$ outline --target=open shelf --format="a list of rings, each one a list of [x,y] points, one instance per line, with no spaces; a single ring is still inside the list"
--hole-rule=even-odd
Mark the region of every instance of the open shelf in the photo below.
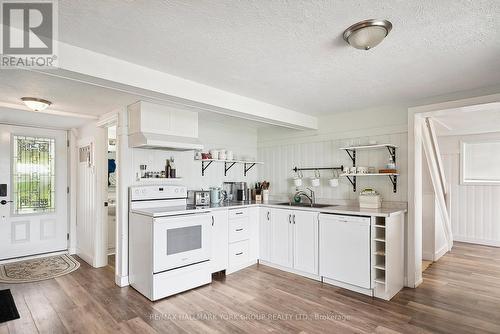
[[[375,278],[374,281],[376,283],[385,285],[386,282],[385,277],[378,277],[380,278]]]
[[[148,183],[153,183],[168,184],[173,183],[180,182],[184,179],[182,178],[141,178],[136,180],[139,182]]]
[[[368,149],[387,148],[391,148],[395,149],[399,147],[398,146],[390,144],[375,144],[373,145],[364,145],[345,147],[339,149],[344,150],[357,150]]]
[[[204,159],[196,160],[195,158],[195,161],[201,161],[202,163],[202,176],[206,175],[205,174],[205,170],[213,163],[224,163],[224,176],[227,176],[227,172],[236,164],[242,164],[244,167],[244,176],[246,176],[249,170],[255,166],[256,165],[261,165],[265,163],[261,162],[254,161],[234,160],[230,160],[208,159]]]
[[[369,176],[399,176],[399,173],[358,173],[354,174],[350,173],[344,173],[339,175],[344,177],[351,176],[358,177]]]
[[[375,241],[380,242],[384,242],[385,243],[386,242],[385,238],[374,238]]]
[[[345,147],[340,148],[340,150],[344,150],[348,154],[352,161],[352,164],[355,168],[356,164],[356,154],[357,150],[377,149],[382,148],[386,148],[388,151],[393,162],[396,163],[396,150],[398,146],[390,144],[376,144],[372,145],[364,145]],[[398,173],[362,173],[364,174],[356,173],[345,173],[340,175],[347,178],[353,187],[353,192],[356,192],[356,188],[357,184],[356,179],[357,177],[376,176],[388,176],[390,180],[393,185],[393,192],[396,193],[397,191],[397,179],[399,175]]]

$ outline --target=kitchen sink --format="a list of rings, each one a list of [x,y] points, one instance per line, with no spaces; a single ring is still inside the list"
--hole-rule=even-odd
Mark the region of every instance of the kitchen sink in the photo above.
[[[319,208],[332,207],[337,205],[325,204],[319,204],[301,203],[295,203],[285,202],[283,203],[277,203],[277,205],[282,205],[296,207],[304,207]]]

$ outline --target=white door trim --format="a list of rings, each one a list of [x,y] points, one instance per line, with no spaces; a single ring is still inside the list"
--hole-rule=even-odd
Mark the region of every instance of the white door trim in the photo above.
[[[409,208],[408,219],[407,242],[408,259],[407,264],[407,282],[404,284],[409,287],[417,287],[422,281],[421,263],[422,261],[422,141],[422,128],[423,116],[430,112],[447,111],[453,111],[460,112],[460,108],[476,106],[489,103],[500,102],[500,94],[489,95],[434,104],[420,106],[408,108],[408,166],[409,170],[408,175],[408,202]]]

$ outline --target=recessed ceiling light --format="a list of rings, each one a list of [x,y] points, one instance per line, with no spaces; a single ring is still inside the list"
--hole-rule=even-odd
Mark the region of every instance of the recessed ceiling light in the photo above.
[[[52,103],[49,101],[44,99],[29,97],[22,97],[21,99],[27,107],[33,110],[34,111],[41,111],[45,109],[51,105]]]
[[[388,35],[392,28],[392,23],[386,20],[371,19],[359,22],[351,26],[344,31],[343,37],[346,42],[357,49],[369,50],[377,45]]]

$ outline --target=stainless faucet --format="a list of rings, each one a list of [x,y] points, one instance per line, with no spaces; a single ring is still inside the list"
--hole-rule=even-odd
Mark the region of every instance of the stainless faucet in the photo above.
[[[310,195],[309,195],[304,191],[303,190],[299,191],[296,192],[293,197],[299,196],[300,197],[306,197],[310,202],[312,207],[314,205],[316,200],[315,197],[315,192],[310,188],[308,188],[306,189],[310,191]]]

